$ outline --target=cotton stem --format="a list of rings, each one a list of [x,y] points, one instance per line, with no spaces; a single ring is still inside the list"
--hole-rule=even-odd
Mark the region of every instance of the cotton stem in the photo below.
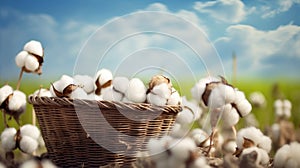
[[[19,90],[21,81],[22,79],[23,74],[24,70],[24,68],[21,68],[21,70],[19,75],[18,84],[17,82],[16,90]]]

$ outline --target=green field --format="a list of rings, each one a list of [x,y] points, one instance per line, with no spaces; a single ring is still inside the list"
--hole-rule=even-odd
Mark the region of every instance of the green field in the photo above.
[[[246,96],[255,91],[259,91],[263,93],[267,100],[267,105],[263,108],[253,108],[252,112],[256,117],[260,124],[260,128],[264,128],[269,125],[271,125],[274,121],[274,111],[273,107],[274,97],[272,91],[274,84],[277,83],[279,90],[279,92],[287,98],[292,102],[292,115],[291,120],[295,125],[296,128],[298,128],[300,124],[300,104],[299,106],[300,98],[300,81],[284,80],[277,80],[280,82],[273,82],[276,80],[257,80],[259,79],[252,80],[246,79],[248,80],[241,80],[235,83],[234,85],[241,90],[245,92]],[[50,87],[50,81],[31,80],[24,78],[24,80],[22,81],[20,89],[28,95],[32,93],[36,90],[42,85],[45,87]],[[21,116],[21,124],[32,123],[32,105],[28,104],[26,113]],[[185,83],[181,83],[179,87],[180,92],[185,94],[189,98],[191,97],[190,90],[194,83],[188,81]],[[16,123],[12,120],[8,122],[10,126],[17,127]],[[10,81],[9,84],[14,87],[16,86],[16,81]],[[3,86],[7,81],[0,80],[0,86]],[[0,124],[0,131],[4,130],[4,124]],[[0,118],[1,123],[3,123],[2,114]]]

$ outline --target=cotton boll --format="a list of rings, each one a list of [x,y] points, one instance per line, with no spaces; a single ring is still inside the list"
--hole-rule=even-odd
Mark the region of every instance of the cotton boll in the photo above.
[[[193,112],[192,112],[188,109],[187,108],[183,108],[183,110],[182,111],[178,113],[176,120],[176,122],[183,125],[187,125],[193,122],[194,120],[194,116]]]
[[[170,133],[170,137],[171,136],[175,138],[179,138],[183,137],[188,133],[189,129],[185,127],[178,123],[175,123]]]
[[[163,83],[167,85],[169,90],[170,89],[172,88],[172,84],[169,78],[166,77],[162,75],[156,75],[152,77],[150,82],[149,83],[149,90],[151,90],[156,86],[163,84]]]
[[[153,139],[155,138],[150,139],[147,145],[147,146],[149,153],[150,157],[151,155],[152,160],[157,161],[155,162],[167,159],[168,155],[166,151],[167,151],[168,147],[167,145],[169,144],[172,139],[173,138],[169,136],[165,136],[160,139]]]
[[[125,96],[122,100],[122,102],[127,103],[134,103],[134,102],[130,100],[126,97]]]
[[[43,168],[56,168],[58,167],[49,160],[46,159],[41,161],[41,166],[42,164]]]
[[[200,108],[198,104],[195,100],[189,101],[187,100],[185,96],[181,98],[182,102],[182,105],[185,106],[186,106],[192,110],[194,114],[194,120],[198,120],[200,117],[202,113],[202,109]]]
[[[265,103],[265,96],[260,92],[254,92],[250,94],[249,99],[252,104],[258,107],[260,107],[264,105]]]
[[[231,104],[226,104],[223,109],[222,120],[225,128],[226,127],[231,127],[237,124],[239,120],[240,117],[235,108],[232,108]]]
[[[59,79],[61,80],[56,81],[51,85],[50,90],[52,96],[55,97],[63,97],[67,95],[63,95],[63,93],[64,89],[68,87],[69,85],[74,84],[74,79],[71,77],[67,75],[61,75],[63,76]],[[57,93],[54,91],[54,87],[55,89],[60,93]]]
[[[236,89],[235,90],[235,98],[234,102],[238,102],[242,100],[246,99],[245,94],[243,92]]]
[[[164,98],[159,96],[159,95],[154,94],[150,92],[150,93],[147,94],[147,102],[151,104],[159,106],[163,106],[166,105],[167,101],[168,100]]]
[[[192,139],[188,138],[183,138],[185,139],[175,139],[171,142],[170,146],[170,150],[173,156],[179,160],[180,161],[186,161],[189,157],[191,152],[196,149],[196,145],[194,141]]]
[[[8,106],[9,110],[13,111],[17,111],[21,113],[23,113],[26,109],[26,103],[27,103],[26,99],[26,95],[22,92],[18,90],[15,90],[13,93],[12,97],[9,100]]]
[[[272,145],[272,140],[267,136],[262,136],[258,144],[258,147],[265,150],[265,151],[269,153],[271,151]]]
[[[28,42],[24,45],[24,50],[30,53],[34,54],[38,56],[43,57],[44,53],[43,48],[40,42],[33,40],[32,40]]]
[[[173,88],[172,89],[172,93],[167,102],[167,105],[180,105],[182,101],[180,96],[178,92]]]
[[[231,141],[228,141],[224,143],[223,144],[223,149],[225,152],[233,154],[236,150],[237,145],[235,141],[233,140],[229,140]]]
[[[286,144],[279,149],[277,151],[274,157],[274,167],[277,168],[283,168],[285,165],[288,158],[290,158],[291,154],[290,156],[290,145]]]
[[[236,138],[237,145],[239,149],[243,149],[244,139],[245,138],[250,139],[254,144],[252,145],[256,146],[260,141],[261,137],[263,137],[264,136],[262,132],[258,129],[254,127],[246,127],[248,128],[243,128],[238,131],[237,136],[237,140]]]
[[[6,168],[6,166],[2,163],[0,161],[0,168]]]
[[[6,129],[2,132],[1,137],[1,144],[3,149],[7,152],[14,150],[16,147],[16,145],[15,136],[17,132],[15,128],[4,128]]]
[[[243,156],[244,155],[249,154],[254,151],[257,153],[257,158],[255,164],[256,162],[256,166],[262,165],[265,166],[269,163],[269,157],[266,151],[262,149],[255,147],[250,147],[252,148],[248,148],[244,149],[240,157],[241,159]]]
[[[52,93],[47,89],[42,88],[37,90],[30,96],[44,97],[52,97]]]
[[[161,83],[161,84],[154,86],[152,90],[151,91],[152,93],[161,97],[167,99],[171,96],[171,90],[166,83]]]
[[[141,80],[137,78],[132,78],[134,79],[131,79],[128,85],[128,86],[125,96],[126,94],[127,99],[131,101],[136,103],[140,103],[145,102],[146,98],[146,92],[147,90],[144,84]]]
[[[87,100],[91,100],[102,101],[103,99],[103,95],[97,95],[94,93],[89,94],[87,96]]]
[[[79,88],[76,89],[68,96],[72,99],[88,99],[88,95],[87,94],[84,90],[85,89]]]
[[[287,100],[283,100],[282,106],[284,106],[282,107],[290,110],[292,107],[292,105],[290,101],[286,99]]]
[[[252,107],[250,103],[249,104],[248,100],[244,99],[245,100],[242,100],[236,103],[237,110],[242,117],[243,117],[250,113],[252,109]]]
[[[35,72],[39,67],[40,65],[37,59],[37,58],[30,54],[29,53],[25,60],[25,68],[31,72]]]
[[[19,52],[15,58],[16,65],[20,68],[23,68],[25,65],[25,61],[28,55],[28,52],[26,51],[22,51],[20,52]]]
[[[25,124],[27,125],[24,125],[20,128],[21,136],[28,136],[36,140],[38,140],[38,138],[39,138],[41,134],[40,135],[40,131],[36,126],[29,124]]]
[[[113,88],[114,87],[110,87],[108,88],[104,88],[106,89],[102,91],[103,99],[103,100],[112,101],[121,101],[123,99],[124,95],[120,93],[115,91]]]
[[[206,159],[203,157],[199,157],[188,167],[191,168],[210,168],[210,167],[207,163]]]
[[[98,83],[101,85],[103,85],[107,82],[111,80],[113,80],[113,76],[110,70],[106,69],[102,69],[100,70],[96,73],[94,81],[95,79],[96,83],[98,79]]]
[[[288,159],[285,164],[285,167],[290,168],[299,168],[300,165],[298,165],[297,161],[293,159]]]
[[[218,81],[218,79],[211,77],[205,77],[207,78],[200,79],[191,90],[192,97],[196,100],[196,101],[201,102],[202,98],[202,96],[206,88],[206,85],[211,82],[216,81]]]
[[[26,161],[19,166],[19,168],[38,168],[39,166],[38,162],[35,160],[30,160]]]
[[[29,154],[33,153],[38,147],[38,143],[37,140],[34,139],[28,136],[22,136],[22,138],[21,138],[19,146],[22,151]]]
[[[204,145],[202,146],[207,146],[209,145],[209,141],[207,141],[208,137],[209,137],[207,133],[204,131],[198,128],[194,129],[190,134],[190,137],[193,139],[197,146]]]
[[[125,93],[128,87],[129,82],[128,78],[124,77],[115,77],[113,80],[113,85],[114,89],[122,93]]]
[[[92,93],[95,89],[93,77],[92,79],[90,76],[84,75],[76,75],[72,78],[74,78],[74,84],[81,86],[83,86],[83,88],[87,94]]]
[[[0,106],[7,98],[7,97],[13,93],[13,88],[12,87],[8,85],[4,85],[4,86],[0,88]]]
[[[271,126],[272,134],[272,139],[275,141],[279,141],[280,135],[280,128],[279,124],[275,123]]]
[[[223,84],[220,84],[216,86],[211,92],[208,99],[208,107],[213,109],[218,108],[225,105],[226,101],[225,100],[225,89]]]

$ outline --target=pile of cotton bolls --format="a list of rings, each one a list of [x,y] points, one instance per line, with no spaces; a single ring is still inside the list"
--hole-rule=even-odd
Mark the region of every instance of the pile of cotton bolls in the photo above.
[[[26,95],[22,92],[18,90],[13,90],[13,88],[12,87],[8,85],[4,85],[4,86],[0,88],[0,109],[2,109],[4,114],[9,114],[7,115],[13,116],[17,123],[19,124],[19,116],[26,111],[26,104],[27,103],[26,99]],[[4,121],[4,122],[6,122],[5,118]]]
[[[149,154],[151,158],[155,163],[156,168],[162,168],[171,167],[182,168],[186,167],[187,168],[210,167],[207,163],[205,158],[198,153],[196,144],[195,143],[192,139],[188,138],[180,139],[174,138],[170,136],[165,136],[160,139],[151,139],[148,144],[148,148]]]
[[[23,152],[29,154],[31,154],[38,149],[41,136],[39,129],[35,126],[28,124],[22,126],[18,131],[14,128],[7,128],[2,132],[1,137],[1,143],[2,147],[5,151],[6,152],[10,152],[18,148]]]
[[[118,101],[134,103],[148,103],[153,104],[158,106],[167,105],[181,105],[181,98],[179,94],[176,89],[172,87],[172,83],[168,78],[161,75],[154,76],[151,80],[149,84],[148,90],[142,80],[135,78],[129,79],[125,77],[113,77],[112,72],[106,69],[100,69],[96,74],[94,78],[86,75],[76,75],[72,77],[64,75],[57,81],[51,84],[50,91],[52,97],[64,97],[74,99],[104,100],[109,101]]]
[[[234,154],[242,160],[245,159],[254,159],[252,158],[247,155],[253,156],[251,155],[255,156],[254,160],[255,162],[256,167],[265,166],[269,165],[269,157],[268,153],[271,151],[272,143],[271,139],[267,136],[266,136],[258,129],[254,127],[246,127],[248,128],[243,128],[238,131],[237,136],[236,142],[237,146],[236,152]],[[252,154],[254,153],[255,155]]]

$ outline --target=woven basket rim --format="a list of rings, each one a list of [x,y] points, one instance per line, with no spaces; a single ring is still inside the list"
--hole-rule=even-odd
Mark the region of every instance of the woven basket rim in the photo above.
[[[159,106],[147,103],[130,103],[118,101],[111,101],[103,100],[99,101],[97,100],[77,99],[64,98],[54,97],[45,97],[33,96],[29,96],[28,98],[28,102],[33,105],[55,106],[59,107],[60,106],[71,106],[78,105],[82,104],[86,106],[98,104],[100,108],[105,109],[121,108],[124,109],[139,110],[160,111],[164,112],[165,113],[172,113],[176,114],[183,110],[181,105],[171,105]]]

